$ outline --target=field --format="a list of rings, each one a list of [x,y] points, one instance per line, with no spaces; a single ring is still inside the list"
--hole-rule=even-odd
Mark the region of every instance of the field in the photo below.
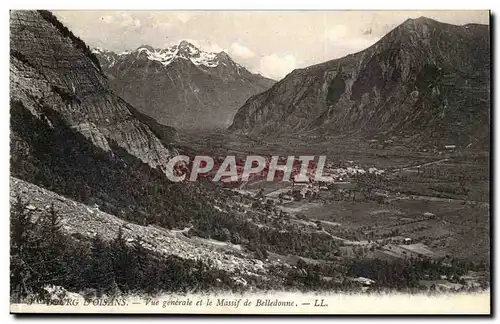
[[[296,226],[307,232],[325,235],[339,244],[336,261],[353,259],[406,260],[410,258],[427,258],[445,264],[451,260],[459,260],[481,264],[490,264],[489,153],[472,147],[447,150],[434,147],[416,146],[406,139],[392,139],[388,145],[364,139],[294,137],[285,139],[259,139],[220,131],[204,135],[185,133],[180,134],[181,146],[210,155],[277,155],[282,156],[327,155],[327,172],[336,172],[340,169],[357,168],[366,171],[373,167],[384,172],[379,175],[373,176],[348,175],[342,182],[334,182],[315,189],[314,185],[301,184],[294,185],[290,182],[268,182],[261,178],[238,185],[253,197],[243,206],[246,211],[260,214],[259,226],[275,226],[284,222]],[[296,264],[299,259],[314,266],[318,261],[311,257],[268,253],[269,262]],[[266,210],[274,210],[273,215],[285,215],[285,221],[279,217],[273,222],[266,220]],[[272,207],[256,212],[267,200],[273,200]]]

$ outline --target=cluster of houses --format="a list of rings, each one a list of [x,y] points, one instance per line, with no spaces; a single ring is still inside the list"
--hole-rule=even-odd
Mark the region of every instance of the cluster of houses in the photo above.
[[[340,182],[348,180],[351,177],[358,175],[368,174],[381,175],[384,173],[384,170],[378,169],[374,167],[371,167],[366,170],[357,166],[348,166],[344,168],[342,167],[333,167],[333,165],[327,163],[325,170],[323,174],[326,177],[331,177],[333,180],[333,182]],[[354,162],[348,161],[352,164]]]

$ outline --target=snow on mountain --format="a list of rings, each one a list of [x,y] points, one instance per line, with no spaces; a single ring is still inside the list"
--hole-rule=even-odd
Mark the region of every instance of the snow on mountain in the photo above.
[[[107,62],[107,68],[112,67],[119,59],[130,55],[131,54],[136,54],[136,58],[139,59],[143,55],[150,60],[159,62],[165,66],[169,65],[175,58],[188,59],[195,65],[210,68],[216,67],[220,64],[227,65],[223,61],[221,53],[207,52],[201,50],[192,44],[186,41],[182,41],[177,45],[173,45],[163,49],[159,48],[154,48],[147,45],[142,45],[134,50],[129,50],[119,53],[117,53],[100,48],[96,48],[92,50],[93,53],[101,55]],[[236,64],[240,69],[242,65]]]
[[[224,51],[217,53],[203,51],[187,41],[182,42],[162,49],[143,44],[136,49],[118,54],[100,49],[94,50],[103,70],[116,93],[134,106],[142,113],[152,118],[160,124],[179,128],[201,128],[226,127],[230,125],[237,110],[250,97],[266,90],[273,85],[274,81],[252,73],[244,67],[236,62]]]

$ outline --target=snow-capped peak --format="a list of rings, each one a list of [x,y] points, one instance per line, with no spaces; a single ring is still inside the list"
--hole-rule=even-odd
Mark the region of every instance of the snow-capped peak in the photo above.
[[[166,66],[168,65],[177,57],[191,60],[196,66],[217,67],[219,63],[217,57],[217,53],[214,53],[202,51],[192,44],[183,40],[177,45],[173,45],[163,49],[157,48],[156,49],[147,45],[141,45],[134,51],[126,51],[117,55],[120,56],[134,54],[139,58],[141,55],[145,55],[148,59],[159,62]]]
[[[102,54],[113,53],[112,51],[107,50],[100,47],[96,47],[91,50],[92,53],[98,54]]]
[[[190,61],[195,65],[203,69],[210,68],[214,68],[220,66],[235,71],[239,76],[246,69],[232,60],[230,56],[224,51],[217,53],[204,51],[187,41],[183,40],[178,44],[172,45],[165,48],[154,48],[148,45],[142,45],[134,50],[128,50],[117,54],[117,53],[100,48],[94,48],[92,51],[100,56],[100,60],[104,62],[104,66],[111,67],[115,65],[120,65],[125,60],[134,59],[132,60],[145,59],[158,62],[164,66],[168,66],[177,58]]]
[[[110,67],[114,65],[116,63],[116,59],[117,55],[113,52],[108,50],[103,49],[103,48],[98,47],[93,49],[92,49],[91,53],[99,55],[101,59],[99,60],[105,60],[106,63],[105,64]]]
[[[183,41],[182,40],[178,46],[179,53],[180,52],[184,54],[185,53],[190,56],[198,56],[200,53],[201,52],[197,47],[190,43],[184,40]]]

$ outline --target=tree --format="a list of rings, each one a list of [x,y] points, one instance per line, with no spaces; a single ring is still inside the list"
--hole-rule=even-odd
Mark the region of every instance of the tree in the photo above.
[[[230,241],[231,237],[231,235],[230,231],[226,228],[225,227],[220,230],[219,239],[222,241]]]
[[[40,247],[44,249],[42,254],[44,266],[43,273],[44,271],[44,277],[43,282],[49,284],[54,284],[62,279],[67,271],[67,268],[64,259],[64,255],[67,243],[60,230],[62,226],[61,218],[52,203],[46,214],[43,214],[40,218],[40,236],[42,243]]]
[[[149,255],[147,250],[144,246],[144,242],[141,236],[137,236],[134,240],[131,248],[132,258],[130,265],[129,264],[131,275],[128,277],[134,282],[129,282],[129,284],[132,288],[132,286],[145,288],[152,284],[150,280],[155,278],[148,278],[148,274],[150,265],[150,260]]]
[[[127,292],[130,290],[130,282],[134,280],[130,269],[133,259],[132,253],[131,253],[126,245],[126,241],[123,232],[123,225],[118,228],[117,236],[112,242],[110,246],[112,260],[112,264],[115,280],[112,284],[112,290],[117,290]]]
[[[232,232],[231,238],[231,242],[234,244],[241,244],[242,240],[240,234],[236,232],[234,232],[233,234]]]
[[[268,253],[264,246],[260,246],[256,248],[255,255],[256,258],[262,260],[266,260],[268,257]]]
[[[97,233],[94,238],[92,242],[91,251],[91,266],[89,270],[88,278],[90,279],[90,283],[92,287],[97,289],[98,295],[99,296],[108,291],[112,286],[112,282],[115,280],[114,275],[112,263],[112,257],[110,251],[101,237],[99,233]]]
[[[56,242],[57,237],[62,226],[61,219],[59,215],[55,209],[53,202],[49,208],[48,221],[50,237],[51,244],[55,244]]]
[[[15,202],[12,206],[10,218],[10,237],[11,241],[10,256],[10,271],[11,295],[14,299],[19,300],[28,295],[31,291],[28,281],[33,276],[33,271],[29,265],[29,246],[32,242],[32,232],[35,225],[32,221],[32,210],[26,208],[27,206],[18,195]]]

